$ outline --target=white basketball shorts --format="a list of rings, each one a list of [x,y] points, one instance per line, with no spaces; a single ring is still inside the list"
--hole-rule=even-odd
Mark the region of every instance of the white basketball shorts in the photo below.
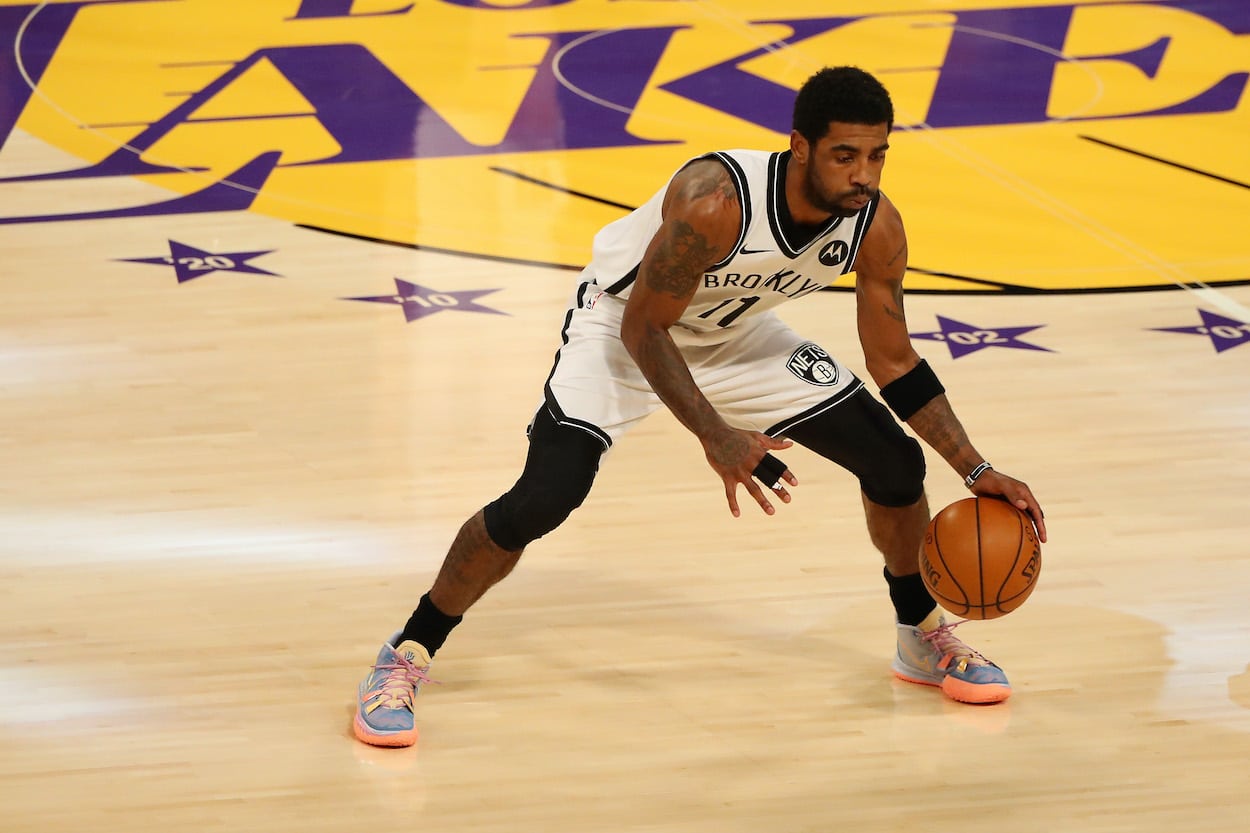
[[[711,334],[696,334],[676,326],[670,330],[698,386],[710,403],[731,425],[776,436],[849,398],[864,386],[858,378],[822,348],[794,332],[771,311],[743,318],[733,327]],[[564,321],[563,342],[545,387],[545,400],[558,422],[590,432],[609,447],[632,427],[663,405],[619,338],[624,301],[601,292],[596,284],[580,285]]]

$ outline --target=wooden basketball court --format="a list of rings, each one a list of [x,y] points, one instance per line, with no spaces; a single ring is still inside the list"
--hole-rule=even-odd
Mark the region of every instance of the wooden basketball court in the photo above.
[[[0,434],[0,829],[7,831],[623,831],[1124,832],[1244,830],[1250,753],[1250,255],[1242,229],[1249,214],[1250,9],[1238,0],[1049,5],[998,0],[823,4],[334,0],[0,3],[0,398],[5,416]],[[959,632],[1008,671],[1016,694],[1001,706],[967,707],[891,678],[892,614],[853,479],[800,449],[785,456],[800,482],[791,505],[734,520],[696,441],[663,412],[610,452],[589,501],[473,610],[440,653],[418,702],[421,743],[411,750],[374,750],[351,738],[355,690],[383,639],[405,621],[463,519],[513,483],[569,295],[595,229],[647,198],[683,159],[718,147],[784,147],[785,95],[823,63],[857,63],[883,78],[900,111],[883,186],[903,212],[912,245],[908,324],[981,452],[1000,469],[1028,481],[1046,509],[1049,532],[1038,589],[1018,612]],[[862,374],[851,292],[830,290],[782,307],[782,316]],[[958,477],[930,456],[929,498],[935,509],[967,495]]]

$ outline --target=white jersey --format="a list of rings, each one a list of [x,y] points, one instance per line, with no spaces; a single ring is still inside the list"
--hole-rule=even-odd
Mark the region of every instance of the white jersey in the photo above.
[[[679,322],[672,334],[680,340],[714,344],[732,336],[731,330],[749,317],[771,309],[788,300],[817,292],[850,270],[875,213],[879,196],[851,217],[833,216],[811,240],[804,242],[788,239],[779,208],[784,198],[786,152],[733,150],[713,153],[698,158],[719,160],[729,171],[738,194],[741,213],[741,233],[728,257],[708,269]],[[632,213],[604,227],[594,238],[591,261],[582,274],[608,295],[627,299],[637,275],[645,251],[662,222],[662,207],[667,185]]]
[[[816,292],[849,271],[876,209],[877,198],[851,217],[833,218],[807,243],[789,238],[782,220],[785,154],[739,150],[708,155],[725,163],[734,180],[742,211],[741,233],[729,257],[707,270],[682,318],[669,331],[701,392],[730,424],[777,435],[844,402],[863,388],[861,380],[816,343],[795,333],[771,310],[782,302]],[[625,305],[646,249],[661,224],[663,190],[631,214],[605,227],[595,238],[592,261],[581,274],[561,332],[562,344],[544,390],[544,404],[560,424],[586,430],[609,447],[645,416],[664,406],[622,343],[620,332]]]

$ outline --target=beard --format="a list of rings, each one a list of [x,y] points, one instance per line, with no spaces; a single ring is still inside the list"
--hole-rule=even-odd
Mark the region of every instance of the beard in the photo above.
[[[824,189],[815,174],[814,168],[809,168],[803,182],[803,196],[814,207],[835,216],[847,217],[854,216],[860,209],[849,207],[846,203],[861,196],[870,200],[876,197],[877,189],[866,187],[857,188],[839,193],[833,194]]]

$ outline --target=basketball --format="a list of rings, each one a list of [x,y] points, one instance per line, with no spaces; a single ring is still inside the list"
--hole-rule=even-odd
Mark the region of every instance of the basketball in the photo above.
[[[951,504],[935,515],[928,525],[920,557],[921,574],[926,587],[940,605],[954,615],[977,620],[999,618],[1020,607],[1033,592],[1041,567],[1040,545],[1030,516],[1004,500],[982,497],[970,497]]]

